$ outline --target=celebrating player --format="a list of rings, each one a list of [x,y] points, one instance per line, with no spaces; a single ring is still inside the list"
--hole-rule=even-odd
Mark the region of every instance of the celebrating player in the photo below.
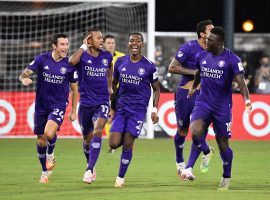
[[[68,102],[69,92],[69,84],[70,84],[72,95],[72,110],[68,117],[72,122],[76,117],[76,111],[78,90],[77,81],[77,74],[74,67],[69,64],[67,56],[69,45],[67,36],[64,34],[57,34],[52,37],[51,43],[53,50],[47,53],[40,54],[24,69],[19,78],[23,85],[27,86],[33,83],[30,77],[36,70],[38,74],[36,93],[34,121],[34,132],[37,136],[37,149],[38,155],[42,168],[42,173],[40,179],[40,183],[47,183],[52,172],[53,167],[55,166],[54,149],[57,138],[56,132],[59,130],[62,123]]]

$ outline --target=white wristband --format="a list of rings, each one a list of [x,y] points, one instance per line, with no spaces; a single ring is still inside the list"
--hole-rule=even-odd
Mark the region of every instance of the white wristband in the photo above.
[[[79,47],[82,48],[85,52],[87,49],[87,45],[85,44],[83,44]]]
[[[245,102],[246,106],[248,104],[251,104],[251,102],[248,98]]]
[[[157,108],[155,107],[152,108],[152,113],[156,113],[157,115]]]

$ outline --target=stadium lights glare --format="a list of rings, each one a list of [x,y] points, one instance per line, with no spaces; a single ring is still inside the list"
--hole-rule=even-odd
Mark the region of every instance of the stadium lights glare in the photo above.
[[[251,20],[247,20],[243,22],[242,27],[243,31],[247,32],[251,32],[254,28],[254,24]]]

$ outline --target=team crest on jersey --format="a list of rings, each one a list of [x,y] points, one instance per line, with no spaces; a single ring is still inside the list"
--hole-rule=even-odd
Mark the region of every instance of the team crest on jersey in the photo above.
[[[139,68],[138,71],[139,74],[142,75],[145,73],[145,69],[141,68]]]
[[[219,61],[218,64],[219,67],[223,67],[225,65],[225,61]]]
[[[60,70],[61,73],[64,74],[67,72],[67,68],[63,67],[61,67]]]
[[[178,55],[176,56],[181,57],[185,54],[181,51],[178,51]]]
[[[102,59],[102,63],[106,66],[108,66],[108,60],[106,59]]]

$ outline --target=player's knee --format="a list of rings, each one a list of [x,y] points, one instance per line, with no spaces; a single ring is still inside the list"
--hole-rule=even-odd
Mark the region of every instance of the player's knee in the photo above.
[[[40,137],[40,139],[39,137],[37,141],[38,145],[39,146],[43,147],[47,146],[47,141],[45,137]]]
[[[110,141],[109,145],[111,149],[117,149],[119,146],[120,145],[119,142],[111,141]]]
[[[102,137],[100,136],[102,136],[102,129],[96,128],[95,128],[93,132],[94,136]]]
[[[198,125],[192,125],[191,128],[192,136],[195,137],[201,137],[201,135],[202,135],[204,131],[202,126]]]
[[[179,128],[178,127],[177,132],[180,136],[186,137],[188,133],[188,128]]]
[[[123,147],[123,151],[128,151],[132,150],[133,146],[133,142],[132,144],[124,144]]]

